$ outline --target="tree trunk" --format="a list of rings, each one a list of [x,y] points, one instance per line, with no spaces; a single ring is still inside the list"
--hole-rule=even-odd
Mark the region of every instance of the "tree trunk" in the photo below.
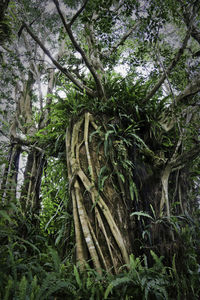
[[[1,186],[1,193],[2,199],[5,205],[9,204],[10,200],[14,200],[16,197],[17,180],[18,176],[19,166],[19,161],[21,150],[21,146],[20,146],[16,144],[12,144],[11,147],[9,156],[8,160],[8,164],[5,169],[3,179]]]
[[[30,213],[30,211],[37,214],[39,213],[40,205],[40,187],[42,174],[45,163],[45,161],[44,154],[36,150],[32,150],[28,155],[26,166],[24,174],[24,182],[22,188],[20,201],[22,208],[25,213]]]
[[[131,227],[129,204],[130,198],[126,192],[127,186],[125,182],[125,175],[123,170],[118,167],[116,162],[117,152],[115,148],[120,146],[113,139],[112,144],[106,133],[106,122],[97,121],[90,113],[86,112],[80,116],[78,120],[72,121],[67,131],[66,142],[67,160],[69,183],[70,192],[73,204],[73,214],[75,226],[76,244],[76,251],[77,261],[82,265],[88,261],[101,273],[101,269],[111,270],[116,273],[122,265],[129,263],[129,254],[132,252],[131,241],[133,239]],[[126,175],[129,180],[130,176]]]
[[[8,24],[6,23],[7,19],[5,16],[6,11],[10,0],[5,0],[0,2],[0,45],[1,45],[7,40],[9,36],[11,31]]]
[[[122,265],[129,265],[129,256],[132,252],[136,255],[146,254],[151,261],[150,249],[160,255],[166,256],[166,260],[170,261],[177,250],[176,233],[170,219],[174,204],[175,195],[179,192],[176,181],[171,180],[173,172],[169,163],[155,156],[148,157],[149,153],[145,156],[141,148],[132,144],[129,149],[126,144],[116,133],[107,116],[95,117],[90,112],[84,112],[76,120],[72,120],[67,130],[66,140],[67,163],[69,182],[69,189],[73,205],[73,213],[76,241],[76,259],[82,267],[88,261],[100,274],[103,268],[117,274]],[[146,216],[138,217],[141,213],[145,212]],[[136,212],[134,216],[130,217],[132,212]]]

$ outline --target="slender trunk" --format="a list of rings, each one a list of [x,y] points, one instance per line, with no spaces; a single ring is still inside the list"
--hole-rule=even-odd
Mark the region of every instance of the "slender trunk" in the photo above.
[[[1,191],[2,199],[5,205],[9,204],[10,200],[15,200],[16,196],[17,181],[19,168],[19,162],[21,150],[20,146],[16,144],[12,144],[11,147],[7,166],[5,169],[3,179],[1,186]]]
[[[45,163],[45,159],[44,154],[36,150],[32,150],[28,155],[26,166],[24,174],[24,183],[22,188],[20,201],[21,205],[22,208],[25,213],[29,211],[38,214],[40,207],[40,190],[41,178],[43,170]]]

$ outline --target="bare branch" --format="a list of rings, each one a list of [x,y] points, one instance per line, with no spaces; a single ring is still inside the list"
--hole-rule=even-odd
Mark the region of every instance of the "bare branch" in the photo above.
[[[77,18],[82,12],[85,8],[86,4],[87,4],[88,0],[85,0],[84,4],[83,5],[75,14],[72,18],[69,24],[70,28],[71,27],[73,23],[74,23]]]
[[[110,52],[110,54],[117,50],[119,46],[123,45],[126,40],[136,28],[138,26],[139,22],[137,22],[134,26],[129,29],[116,44],[116,45],[113,46]]]
[[[98,96],[101,98],[101,97],[106,98],[105,95],[103,87],[101,81],[90,60],[86,55],[82,48],[80,46],[75,39],[70,26],[66,22],[64,17],[60,9],[60,7],[58,1],[59,0],[53,0],[61,19],[65,29],[74,47],[81,55],[81,56],[87,67],[91,73],[95,81],[97,89]]]
[[[69,79],[82,91],[84,91],[85,90],[88,95],[94,97],[95,95],[94,91],[85,86],[79,81],[74,77],[73,76],[68,70],[61,65],[60,66],[59,62],[54,59],[51,55],[49,51],[38,38],[27,25],[27,24],[24,23],[23,25],[24,27],[30,35],[41,48],[44,52],[50,59],[57,68]]]
[[[193,147],[193,148],[186,152],[185,152],[179,156],[175,159],[170,162],[170,166],[172,167],[172,171],[174,168],[174,170],[180,167],[180,168],[184,167],[187,163],[191,163],[191,159],[192,160],[198,157],[200,153],[200,143],[199,143]]]
[[[200,31],[198,30],[197,29],[195,26],[192,26],[191,35],[200,45]]]
[[[176,104],[181,101],[182,101],[191,96],[193,96],[200,91],[200,78],[198,75],[197,79],[186,87],[183,92],[182,92],[177,96],[175,100]]]
[[[191,28],[191,35],[200,45],[200,31],[194,26],[196,25],[192,25]],[[188,28],[189,28],[190,24],[190,18],[188,13],[185,13],[184,16],[184,20]]]
[[[94,68],[97,72],[100,71],[98,74],[100,81],[102,78],[102,76],[101,75],[105,73],[103,67],[103,66],[100,60],[100,52],[98,49],[98,43],[95,36],[93,24],[90,23],[89,25],[88,22],[85,26],[85,29],[87,33],[86,36],[86,40],[88,47],[88,52],[90,59],[91,62]]]
[[[190,37],[191,33],[191,29],[189,29],[185,37],[181,47],[175,56],[173,60],[166,70],[165,71],[163,75],[162,75],[160,79],[152,89],[147,95],[143,102],[147,102],[150,98],[151,99],[161,86],[165,80],[166,78],[166,76],[168,76],[174,67],[175,67],[184,51],[187,45],[187,43]]]
[[[184,21],[187,27],[190,28],[191,26],[191,35],[200,45],[200,32],[197,28],[193,23],[193,19],[195,15],[198,11],[200,8],[200,3],[196,3],[199,1],[196,1],[193,6],[192,8],[192,12],[190,13],[191,8],[183,8],[183,15]]]

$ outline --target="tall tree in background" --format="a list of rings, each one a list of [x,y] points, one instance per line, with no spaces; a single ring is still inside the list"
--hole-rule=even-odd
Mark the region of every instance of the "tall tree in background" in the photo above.
[[[171,216],[192,214],[195,208],[196,199],[195,188],[199,154],[198,127],[199,94],[200,89],[198,52],[199,44],[199,6],[197,1],[165,1],[161,3],[157,1],[78,1],[73,4],[68,1],[53,0],[42,3],[19,1],[10,10],[18,27],[18,37],[24,48],[20,50],[20,44],[15,46],[18,52],[18,66],[17,77],[14,81],[16,98],[16,113],[10,131],[10,136],[16,147],[28,147],[28,156],[20,200],[21,205],[26,212],[33,208],[38,215],[41,204],[40,185],[43,167],[46,163],[45,155],[64,159],[63,151],[66,155],[66,166],[68,177],[68,191],[72,202],[76,244],[76,261],[83,267],[87,261],[100,273],[103,269],[117,273],[122,265],[129,264],[129,254],[149,253],[149,248],[170,259],[175,252],[181,253],[178,238],[171,222]],[[45,98],[42,92],[44,85],[49,87]],[[3,57],[10,54],[4,47]],[[124,71],[122,76],[117,71],[117,67]],[[7,184],[3,182],[3,193]],[[7,176],[13,173],[7,169]],[[45,4],[50,9],[46,11]],[[19,66],[21,56],[21,71]]]
[[[7,38],[8,40],[8,38],[10,34],[10,30],[8,20],[6,16],[6,12],[9,2],[9,0],[4,0],[6,1],[2,1],[0,5],[0,44],[2,44]]]

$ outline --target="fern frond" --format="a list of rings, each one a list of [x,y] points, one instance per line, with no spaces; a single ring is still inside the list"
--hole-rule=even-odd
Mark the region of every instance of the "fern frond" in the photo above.
[[[11,291],[13,286],[13,279],[11,278],[9,278],[8,282],[5,288],[5,294],[3,300],[8,300],[9,299],[11,295]]]
[[[46,292],[43,299],[49,300],[49,296],[50,296],[54,294],[59,291],[61,293],[63,289],[63,294],[71,297],[75,295],[76,293],[76,289],[74,285],[71,282],[67,281],[62,281],[58,280],[57,282],[48,289],[47,294]]]
[[[35,300],[36,297],[39,292],[40,288],[37,283],[37,276],[35,275],[31,283],[31,289],[30,300]]]
[[[60,271],[61,261],[57,251],[54,249],[50,247],[49,250],[50,253],[53,261],[53,264],[55,272],[59,272]]]
[[[27,285],[27,281],[26,276],[23,276],[19,284],[19,300],[26,300]]]
[[[76,280],[77,283],[80,289],[82,287],[82,283],[80,277],[77,267],[74,265],[74,273]]]
[[[128,283],[132,282],[131,278],[130,278],[126,276],[123,277],[119,278],[118,278],[112,281],[108,286],[106,290],[104,295],[104,299],[108,299],[108,296],[113,289],[114,288],[115,288],[123,284],[130,284]]]

